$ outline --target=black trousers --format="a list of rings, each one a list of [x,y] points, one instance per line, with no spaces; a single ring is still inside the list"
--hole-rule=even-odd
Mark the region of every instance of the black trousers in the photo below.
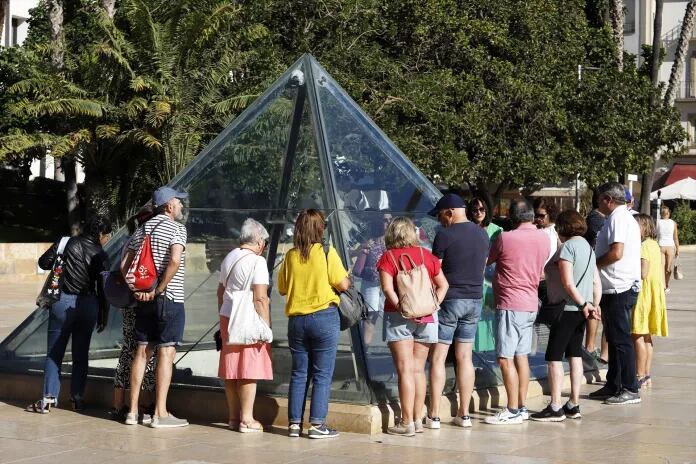
[[[609,349],[609,363],[606,386],[619,393],[623,388],[635,393],[639,389],[636,377],[636,358],[634,346],[630,331],[632,313],[637,300],[638,293],[630,289],[626,292],[615,294],[603,294],[601,302],[602,314],[602,319]]]

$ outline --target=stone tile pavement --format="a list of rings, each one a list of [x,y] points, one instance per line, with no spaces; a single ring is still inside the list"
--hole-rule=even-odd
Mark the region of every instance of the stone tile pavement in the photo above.
[[[262,434],[240,434],[227,430],[223,424],[199,423],[183,429],[158,430],[140,426],[127,426],[106,420],[103,411],[89,410],[83,415],[62,408],[43,415],[23,412],[23,404],[0,403],[0,463],[53,464],[109,463],[148,464],[171,463],[182,464],[263,463],[372,463],[427,464],[460,462],[496,464],[591,463],[633,464],[648,463],[696,463],[696,315],[696,252],[687,252],[682,258],[686,279],[675,283],[668,297],[670,337],[656,340],[652,387],[642,391],[643,401],[641,405],[609,406],[583,398],[581,420],[567,420],[562,423],[526,423],[516,426],[488,426],[480,420],[493,411],[476,412],[474,428],[465,430],[446,425],[439,431],[426,430],[424,434],[409,438],[384,435],[372,436],[345,433],[335,440],[288,439],[278,428]],[[5,299],[0,316],[0,329],[10,328],[30,311],[24,305],[33,299],[36,290],[0,286],[0,293]],[[527,405],[533,410],[544,408],[547,398],[531,398]],[[597,385],[587,385],[582,387],[585,394],[596,389]]]

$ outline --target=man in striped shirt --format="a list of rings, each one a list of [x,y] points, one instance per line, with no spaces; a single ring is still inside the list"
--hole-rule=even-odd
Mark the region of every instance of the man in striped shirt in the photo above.
[[[139,393],[147,361],[157,347],[156,388],[156,405],[153,417],[144,414],[140,421],[154,428],[166,428],[187,426],[188,422],[184,419],[177,418],[167,412],[167,395],[171,380],[174,359],[176,352],[176,346],[181,344],[185,324],[184,299],[185,250],[187,235],[186,227],[179,221],[183,220],[183,204],[181,200],[187,198],[187,194],[168,187],[161,187],[153,193],[153,203],[156,208],[156,214],[134,233],[128,246],[128,251],[122,263],[122,271],[125,276],[146,235],[150,236],[152,254],[158,277],[158,283],[151,292],[135,292],[135,297],[138,301],[134,334],[138,347],[133,359],[130,382],[130,411],[124,423],[135,426],[139,421],[138,410]]]

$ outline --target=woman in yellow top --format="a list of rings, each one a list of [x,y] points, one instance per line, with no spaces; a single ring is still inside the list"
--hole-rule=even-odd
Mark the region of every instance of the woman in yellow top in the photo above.
[[[650,373],[653,351],[652,336],[668,336],[664,283],[664,275],[661,263],[661,250],[656,240],[656,228],[653,219],[645,214],[640,214],[635,217],[640,226],[642,242],[641,249],[641,267],[642,287],[633,314],[631,331],[634,341],[636,356],[636,371],[640,387],[651,385]]]
[[[322,242],[325,226],[325,218],[319,210],[309,209],[301,212],[296,220],[293,241],[294,246],[287,254],[279,272],[278,287],[280,294],[286,296],[285,312],[288,317],[288,341],[292,359],[292,367],[289,391],[288,418],[289,426],[288,433],[290,437],[300,437],[306,394],[309,386],[307,380],[309,375],[313,384],[309,419],[311,426],[308,432],[308,438],[320,439],[338,437],[338,432],[325,424],[340,331],[340,320],[338,311],[339,297],[337,293],[349,289],[350,279],[335,249],[330,247],[328,253],[324,252]]]

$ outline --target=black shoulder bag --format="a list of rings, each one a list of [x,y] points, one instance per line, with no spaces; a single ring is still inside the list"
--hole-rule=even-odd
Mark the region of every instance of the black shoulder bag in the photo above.
[[[340,318],[340,331],[349,329],[359,321],[367,318],[368,305],[365,301],[363,296],[353,285],[345,291],[339,293],[340,301],[338,307]],[[328,272],[328,261],[329,245],[323,245],[327,266],[327,274]]]
[[[545,298],[542,302],[535,321],[536,324],[542,324],[550,326],[559,321],[560,320],[567,302],[565,298],[560,301],[555,303],[550,303]],[[577,288],[583,280],[588,270],[593,256],[592,251],[590,253],[589,259],[585,270],[580,278],[575,285]]]

